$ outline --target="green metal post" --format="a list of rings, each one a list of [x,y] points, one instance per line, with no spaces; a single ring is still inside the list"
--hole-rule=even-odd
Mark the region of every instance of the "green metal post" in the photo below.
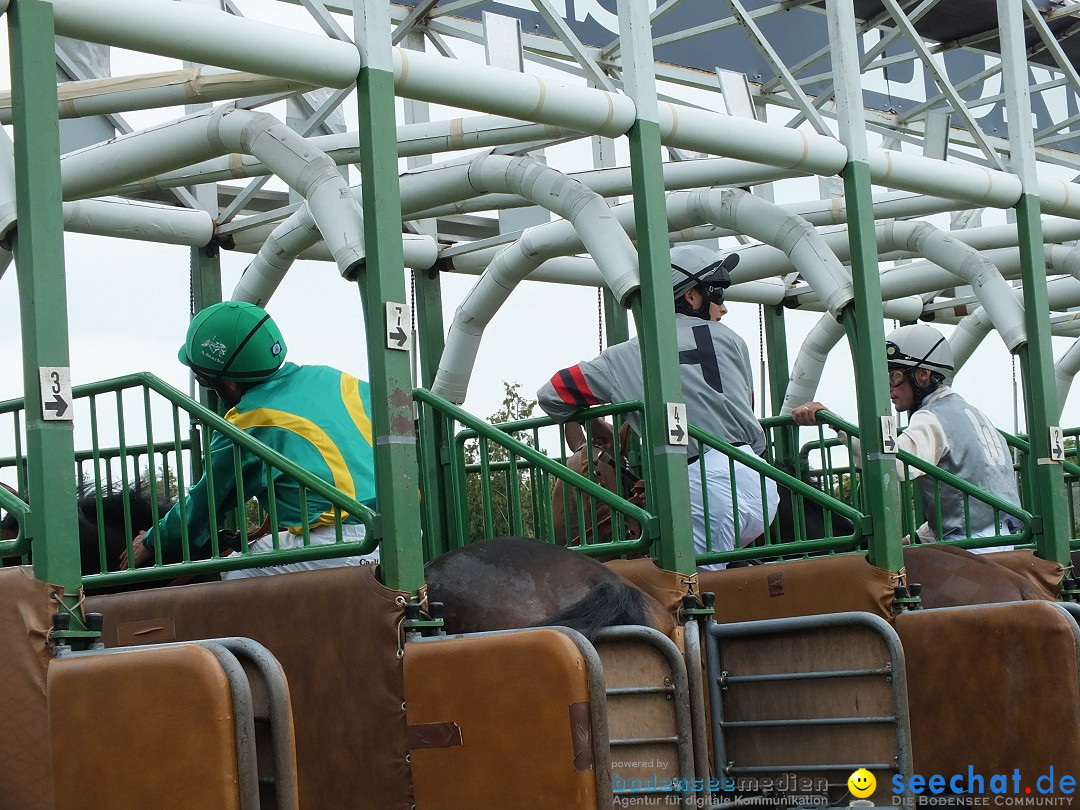
[[[1063,466],[1060,462],[1051,461],[1050,428],[1057,425],[1057,398],[1049,324],[1046,314],[1049,310],[1039,199],[1024,193],[1016,207],[1026,324],[1028,340],[1019,351],[1026,418],[1031,450],[1026,456],[1027,465],[1026,476],[1031,482],[1035,500],[1031,505],[1033,513],[1041,519],[1036,521],[1034,535],[1038,557],[1068,565],[1070,557],[1070,536]]]
[[[451,549],[446,521],[446,504],[451,502],[449,475],[449,454],[453,449],[442,445],[446,427],[442,416],[433,409],[427,408],[427,417],[421,420],[420,428],[425,446],[440,448],[437,457],[424,459],[425,466],[424,475],[429,484],[426,494],[425,512],[433,517],[425,529],[424,544],[427,557],[431,558]],[[438,266],[414,273],[414,292],[417,314],[421,377],[420,386],[429,390],[433,385],[444,346],[444,329],[440,271]]]
[[[190,248],[190,259],[191,312],[192,316],[209,306],[222,301],[220,250],[216,244],[204,247]],[[191,434],[195,440],[190,452],[190,473],[192,482],[197,480],[203,473],[202,442],[209,439],[199,435],[199,422],[193,419],[190,426]],[[197,387],[197,400],[204,406],[216,412],[222,413],[223,409],[218,396],[213,390]]]
[[[605,335],[608,347],[629,340],[629,328],[627,310],[619,305],[608,289],[604,287],[603,294],[605,329]]]
[[[784,307],[780,305],[764,305],[764,327],[768,373],[770,415],[780,414],[782,408],[790,372]],[[780,429],[774,438],[774,464],[779,466],[791,464],[796,454],[794,429]]]
[[[1010,168],[1020,179],[1023,191],[1015,207],[1022,276],[1027,342],[1018,352],[1021,363],[1026,418],[1030,444],[1027,473],[1035,501],[1029,505],[1036,517],[1034,529],[1037,555],[1067,565],[1069,561],[1069,524],[1062,462],[1051,459],[1051,426],[1057,427],[1058,411],[1049,321],[1046,315],[1049,311],[1039,198],[1034,192],[1038,188],[1033,130],[1022,123],[1032,120],[1028,86],[1029,74],[1023,6],[1018,0],[998,0],[997,6],[1007,121],[1020,123],[1009,128]]]
[[[54,30],[51,4],[37,0],[14,0],[8,13],[13,98],[14,152],[18,226],[11,237],[19,284],[28,462],[28,491],[32,509],[30,532],[33,538],[34,575],[40,580],[64,587],[67,606],[75,608],[81,578],[77,528],[73,423],[70,419],[46,420],[39,368],[69,369],[68,325],[63,240],[63,222],[54,55]]]
[[[683,402],[677,354],[661,145],[650,27],[646,5],[628,0],[621,0],[618,4],[623,51],[624,87],[637,105],[637,119],[628,134],[641,284],[640,293],[634,296],[634,311],[640,339],[642,368],[644,379],[647,432],[652,446],[642,450],[653,454],[653,501],[659,513],[660,531],[657,559],[662,568],[683,573],[696,571],[695,551],[690,518],[690,505],[685,446],[668,444],[667,405]]]
[[[417,458],[409,352],[388,347],[386,303],[405,303],[400,197],[395,119],[395,97],[392,58],[389,0],[367,0],[354,10],[355,33],[362,64],[358,81],[358,99],[361,181],[367,261],[358,278],[364,309],[372,400],[372,420],[376,478],[376,497],[381,520],[381,566],[386,586],[415,593],[423,583]]]
[[[840,140],[848,149],[848,160],[842,172],[849,218],[849,234],[854,300],[842,313],[854,363],[858,418],[861,434],[864,505],[873,520],[868,540],[870,561],[874,566],[896,572],[903,567],[902,533],[899,486],[894,448],[886,452],[882,418],[891,416],[884,342],[883,314],[863,103],[861,90],[857,28],[852,0],[826,0]]]
[[[870,561],[876,567],[898,572],[903,566],[900,496],[895,453],[885,451],[881,426],[883,417],[892,415],[887,388],[887,369],[880,282],[868,163],[850,162],[843,171],[845,195],[849,213],[849,239],[851,247],[854,302],[844,311],[844,322],[852,352],[862,450],[863,490],[866,509],[872,517],[872,530],[868,540]]]

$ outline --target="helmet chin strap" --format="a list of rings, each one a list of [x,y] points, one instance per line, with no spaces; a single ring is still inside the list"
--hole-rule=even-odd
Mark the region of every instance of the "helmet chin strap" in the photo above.
[[[677,313],[699,318],[705,320],[710,320],[710,301],[702,295],[702,304],[696,308],[692,307],[683,294],[675,303],[675,310]]]
[[[908,380],[913,392],[913,406],[910,412],[913,413],[920,409],[925,399],[925,398],[935,391],[942,382],[932,374],[929,385],[925,386],[920,386],[916,381],[915,375],[916,367],[908,368],[907,375]]]

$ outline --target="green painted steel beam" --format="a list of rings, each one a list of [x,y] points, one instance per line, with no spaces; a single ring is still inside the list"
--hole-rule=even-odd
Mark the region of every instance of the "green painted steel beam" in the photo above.
[[[629,340],[629,327],[627,310],[618,303],[607,288],[603,288],[603,300],[605,335],[608,347]]]
[[[655,556],[662,567],[683,573],[696,572],[695,549],[691,526],[689,485],[686,467],[686,447],[669,443],[667,413],[669,404],[684,404],[677,353],[670,268],[670,254],[651,26],[647,7],[636,0],[619,0],[618,7],[624,90],[634,101],[637,118],[628,133],[628,139],[641,285],[641,289],[631,298],[641,347],[646,429],[642,452],[647,455],[645,467],[651,466],[653,491],[650,501],[659,517],[659,547]]]
[[[685,447],[668,444],[667,404],[683,402],[681,381],[677,357],[667,220],[662,169],[660,131],[658,124],[640,118],[628,133],[641,283],[640,293],[635,298],[635,315],[640,339],[647,435],[651,444],[642,451],[652,455],[653,491],[650,502],[659,516],[659,538],[656,558],[662,568],[683,573],[696,571],[695,553],[690,516],[690,500]]]
[[[64,588],[69,609],[76,605],[81,578],[76,509],[75,470],[72,420],[45,420],[39,368],[69,368],[68,325],[63,240],[63,222],[54,55],[54,30],[51,4],[37,0],[14,0],[9,8],[8,21],[12,79],[15,173],[18,223],[11,239],[19,283],[28,463],[28,482],[35,577]]]
[[[446,524],[446,504],[451,502],[452,493],[449,480],[449,462],[442,457],[441,449],[446,435],[446,420],[436,409],[427,409],[426,418],[421,418],[419,426],[423,446],[431,450],[423,456],[421,474],[425,483],[423,513],[428,516],[424,526],[425,556],[430,559],[451,549],[449,530]],[[414,295],[417,315],[420,364],[420,387],[430,390],[434,382],[445,343],[440,270],[437,266],[414,272]]]
[[[869,165],[858,161],[850,161],[843,171],[845,197],[849,214],[849,234],[854,300],[844,311],[843,318],[851,347],[856,387],[858,420],[861,431],[864,509],[873,517],[868,543],[870,561],[874,566],[895,572],[903,568],[902,534],[899,485],[895,454],[885,452],[881,424],[882,417],[891,416],[884,345],[884,327]]]
[[[192,317],[204,308],[223,301],[222,292],[220,250],[216,244],[204,247],[190,248],[190,284],[191,290],[190,313]],[[195,440],[189,455],[192,480],[197,480],[203,474],[202,451],[202,437],[199,432],[199,425],[193,420],[191,426],[191,434]],[[197,400],[204,406],[218,413],[223,413],[224,409],[217,394],[211,389],[197,386]],[[230,524],[236,521],[230,519],[226,522]]]
[[[376,496],[380,518],[380,559],[385,585],[414,593],[423,585],[423,572],[417,455],[409,352],[388,348],[385,308],[386,302],[406,303],[396,134],[392,122],[396,119],[393,71],[375,67],[386,59],[365,60],[358,79],[359,138],[361,146],[362,199],[367,260],[358,277],[364,307],[372,402],[372,419],[376,478]],[[373,18],[390,20],[387,2],[369,2],[356,23],[361,27]],[[375,30],[365,29],[358,38],[370,47],[383,36],[388,50],[389,34],[380,23]]]
[[[1016,207],[1027,342],[1018,352],[1021,364],[1024,404],[1031,450],[1026,456],[1028,467],[1026,471],[1034,498],[1031,508],[1042,520],[1036,522],[1035,542],[1038,556],[1067,565],[1069,561],[1069,521],[1063,467],[1060,462],[1051,461],[1050,428],[1057,425],[1057,397],[1049,322],[1046,314],[1049,309],[1039,198],[1025,193]]]
[[[767,359],[770,415],[776,415],[781,412],[790,375],[785,316],[785,308],[781,305],[763,305],[765,346]],[[779,427],[775,435],[774,464],[783,465],[793,462],[796,454],[796,434],[794,428]]]

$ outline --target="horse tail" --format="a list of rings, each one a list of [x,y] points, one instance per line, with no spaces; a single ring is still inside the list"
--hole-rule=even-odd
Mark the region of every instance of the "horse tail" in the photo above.
[[[617,581],[604,581],[595,586],[581,599],[553,615],[530,626],[534,627],[549,626],[564,626],[578,631],[592,642],[598,632],[606,627],[622,625],[637,625],[652,626],[651,616],[642,591],[630,584]]]

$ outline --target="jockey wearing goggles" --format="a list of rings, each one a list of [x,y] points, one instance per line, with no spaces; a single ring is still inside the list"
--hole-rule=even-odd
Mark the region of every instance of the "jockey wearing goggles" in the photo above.
[[[705,320],[714,320],[710,305],[714,304],[726,311],[723,307],[725,291],[730,285],[730,271],[738,264],[739,254],[731,253],[718,259],[716,252],[697,245],[681,245],[671,249],[672,281],[676,312]]]
[[[954,368],[954,362],[950,345],[939,331],[925,324],[913,324],[895,329],[886,339],[886,353],[889,370],[889,383],[891,388],[897,388],[906,381],[911,385],[913,396],[910,410],[912,414],[921,407],[925,399],[941,385]],[[920,368],[929,371],[929,375],[916,373]]]
[[[674,318],[676,353],[669,361],[678,367],[688,422],[748,453],[762,454],[766,446],[765,436],[753,408],[753,375],[748,349],[742,337],[720,320],[725,311],[723,301],[738,254],[722,254],[698,245],[676,245],[670,252],[675,313]],[[747,465],[690,438],[687,450],[691,527],[701,567],[725,567],[714,555],[750,544],[766,530],[777,510],[778,493],[774,482]],[[582,408],[603,403],[635,401],[644,398],[644,385],[639,342],[636,337],[609,347],[595,358],[558,371],[537,393],[538,405],[558,422],[569,420]],[[641,427],[636,413],[627,413],[627,420],[636,431]]]
[[[954,392],[945,382],[955,368],[950,345],[940,331],[920,322],[895,329],[886,339],[890,397],[896,410],[909,415],[908,427],[897,439],[896,447],[938,467],[1017,507],[1020,502],[1011,456],[1005,440],[982,412]],[[926,542],[963,538],[993,537],[1020,531],[1020,521],[923,474],[920,470],[897,461],[897,476],[916,482],[926,522],[916,530],[917,539]],[[820,402],[809,402],[791,411],[796,425],[816,425],[816,413],[826,407]],[[856,459],[861,454],[856,439],[851,440]],[[1013,548],[999,541],[993,550]]]

